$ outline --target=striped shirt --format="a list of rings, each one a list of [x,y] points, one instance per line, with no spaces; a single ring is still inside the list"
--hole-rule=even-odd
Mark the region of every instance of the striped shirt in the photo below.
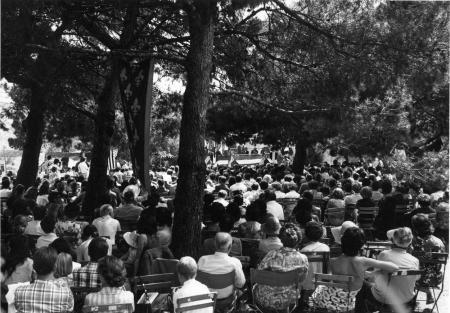
[[[132,292],[123,290],[123,287],[103,287],[99,292],[91,293],[87,295],[84,302],[85,306],[103,305],[124,304],[131,304],[134,312],[134,295]]]
[[[98,264],[97,262],[90,262],[85,266],[80,268],[73,271],[73,282],[75,287],[83,287],[96,288],[101,287],[101,283],[100,276],[97,270]]]
[[[32,284],[18,287],[15,291],[15,307],[18,313],[48,313],[71,312],[74,307],[74,299],[71,290],[66,286],[55,281],[47,280],[49,281],[37,280]]]

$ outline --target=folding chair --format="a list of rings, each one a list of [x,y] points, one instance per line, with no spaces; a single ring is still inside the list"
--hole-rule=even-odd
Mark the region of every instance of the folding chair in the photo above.
[[[213,313],[215,308],[216,303],[217,293],[213,292],[206,294],[193,296],[182,298],[177,299],[177,307],[175,313],[187,312],[200,309],[204,309],[210,307],[212,308]]]
[[[132,313],[133,309],[132,304],[113,304],[109,305],[100,305],[84,306],[83,309],[83,313]]]
[[[377,207],[358,207],[358,214],[357,219],[359,226],[363,230],[365,234],[367,239],[373,240],[374,238],[374,234],[375,230],[374,225],[375,219],[378,214],[379,208]]]
[[[388,250],[392,247],[392,242],[388,241],[367,241],[364,247],[363,246],[364,254],[366,257],[373,258],[377,256],[381,251]]]
[[[164,293],[171,293],[173,287],[177,287],[180,286],[177,275],[174,273],[167,273],[163,274],[154,274],[136,277],[134,281],[134,289],[135,299],[139,299],[143,293],[153,292]]]
[[[131,221],[119,219],[119,221],[121,228],[122,232],[131,232],[136,230],[137,228],[137,221]]]
[[[300,252],[303,254],[307,256],[309,264],[310,263],[314,262],[318,262],[322,263],[322,273],[328,273],[328,268],[330,257],[330,252],[319,252],[311,251],[309,252]]]
[[[438,302],[443,292],[444,288],[445,277],[446,271],[446,266],[448,259],[448,253],[428,252],[413,252],[413,255],[419,259],[420,264],[422,268],[429,266],[437,266],[440,270],[442,274],[442,279],[440,283],[436,282],[436,284],[428,284],[427,288],[431,288],[434,301],[433,308],[432,306],[431,312],[436,308],[439,313]],[[420,289],[420,280],[418,288]]]
[[[83,307],[86,296],[90,293],[97,292],[100,290],[100,286],[99,288],[81,287],[72,287],[69,289],[71,289],[74,299],[74,308],[73,313],[78,313],[84,311]]]
[[[232,286],[233,290],[232,294],[226,298],[216,300],[217,309],[221,312],[231,312],[235,309],[237,299],[235,290],[234,286],[235,280],[235,272],[234,270],[228,273],[222,274],[213,274],[198,270],[197,273],[196,280],[204,284],[209,288],[211,292],[216,292],[221,289]]]
[[[345,221],[349,221],[356,222],[357,218],[357,211],[356,213],[357,207],[356,209],[356,204],[347,204],[345,207],[345,215],[344,217]]]
[[[423,270],[410,270],[402,269],[404,270],[399,270],[388,274],[388,281],[387,286],[389,286],[393,279],[401,279],[401,277],[410,276],[419,276],[423,274]],[[393,305],[389,304],[381,304],[380,306],[380,303],[375,304],[376,308],[370,309],[369,309],[367,301],[366,300],[365,307],[366,305],[366,310],[367,312],[378,311],[381,313],[396,313],[396,309],[391,306]],[[412,304],[414,302],[413,308],[415,305],[418,290],[415,295],[411,301]],[[389,291],[387,291],[388,293],[389,295]]]
[[[264,313],[264,308],[260,308],[255,300],[255,296],[254,292],[257,284],[275,287],[279,287],[286,286],[295,285],[296,293],[295,297],[292,299],[292,303],[286,309],[285,313],[291,313],[297,308],[298,300],[300,297],[300,286],[299,276],[305,271],[302,269],[296,269],[291,271],[285,272],[276,272],[264,270],[251,269],[250,273],[250,277],[251,291],[253,301],[253,305],[259,312]],[[274,311],[269,309],[268,309],[270,311]]]
[[[346,311],[347,313],[351,310],[349,306],[352,301],[351,297],[351,285],[354,279],[353,276],[342,275],[322,274],[316,273],[314,276],[314,283],[316,290],[318,286],[322,285],[332,287],[343,289],[342,290],[347,293],[347,302]],[[313,305],[313,312],[318,312],[318,309],[325,309],[329,312],[328,308],[317,308],[317,302],[314,298],[312,299]]]
[[[151,268],[151,273],[154,274],[162,274],[171,273],[177,275],[176,267],[179,261],[178,259],[171,259],[157,258],[153,260]]]

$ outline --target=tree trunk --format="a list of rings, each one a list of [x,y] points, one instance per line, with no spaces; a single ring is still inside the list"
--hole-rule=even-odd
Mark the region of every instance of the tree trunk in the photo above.
[[[152,94],[154,65],[153,60],[148,59],[139,63],[131,63],[127,61],[121,61],[120,66],[122,70],[119,76],[119,83],[122,102],[122,108],[126,124],[131,159],[134,173],[144,186],[147,191],[150,191],[150,179],[149,174],[150,164],[149,153],[150,141],[150,129],[151,113],[153,102]]]
[[[35,182],[39,166],[39,157],[43,139],[42,140],[45,125],[44,118],[45,108],[46,106],[44,96],[42,90],[39,86],[31,87],[31,102],[29,114],[24,122],[24,126],[26,131],[26,135],[21,162],[17,175],[17,184],[21,184],[27,187],[32,186]]]
[[[114,132],[115,122],[115,97],[118,85],[117,79],[118,67],[117,63],[114,59],[110,74],[106,79],[102,92],[97,100],[98,109],[96,117],[95,137],[93,145],[87,191],[83,203],[83,214],[89,218],[93,218],[95,208],[102,204],[101,201],[107,190],[106,186],[108,159],[110,151],[111,139]]]
[[[307,151],[308,143],[302,138],[298,138],[296,142],[294,159],[293,160],[293,165],[292,165],[294,174],[303,175],[303,172],[307,157]]]
[[[186,60],[187,82],[184,97],[180,135],[180,144],[178,164],[180,168],[175,200],[174,199],[175,210],[173,238],[171,248],[176,257],[187,255],[198,257],[200,241],[201,222],[206,171],[204,146],[205,141],[206,110],[209,99],[210,77],[212,66],[212,61],[214,30],[214,21],[216,6],[215,1],[196,1],[194,9],[188,10],[188,14],[190,37],[190,49]]]

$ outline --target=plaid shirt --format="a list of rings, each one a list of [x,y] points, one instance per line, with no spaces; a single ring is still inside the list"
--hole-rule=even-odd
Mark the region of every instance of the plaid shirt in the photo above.
[[[15,292],[15,307],[18,313],[48,313],[69,312],[73,311],[74,305],[74,299],[71,291],[68,287],[61,284],[56,281],[50,281],[36,280],[35,282],[29,285],[18,287]]]
[[[101,287],[101,282],[99,274],[97,270],[98,264],[97,262],[90,262],[85,266],[80,268],[73,271],[73,283],[74,287],[83,287],[96,288]]]

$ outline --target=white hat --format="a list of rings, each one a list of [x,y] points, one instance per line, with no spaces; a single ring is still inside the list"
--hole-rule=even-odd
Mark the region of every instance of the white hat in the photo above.
[[[137,248],[137,235],[136,231],[132,231],[134,232],[126,232],[123,237],[124,237],[125,242],[130,246],[134,248]]]
[[[341,244],[341,238],[344,233],[348,228],[357,227],[358,227],[356,224],[351,221],[344,221],[342,225],[340,226],[331,228],[331,232],[333,236],[336,243]]]

